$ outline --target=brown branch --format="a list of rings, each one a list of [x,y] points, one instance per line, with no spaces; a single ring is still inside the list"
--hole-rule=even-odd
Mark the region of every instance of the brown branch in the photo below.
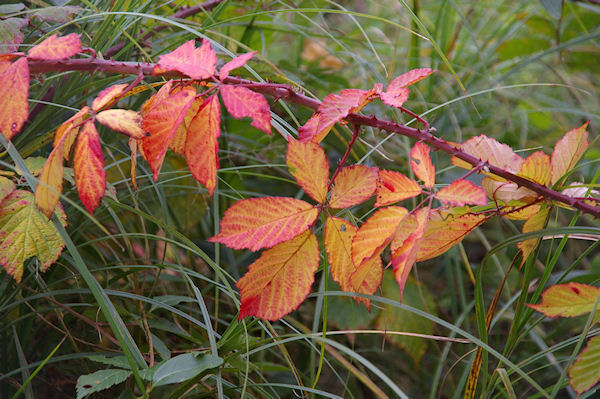
[[[356,125],[370,126],[378,129],[407,136],[426,143],[435,149],[440,150],[481,168],[515,183],[519,186],[525,187],[547,199],[564,203],[596,218],[600,218],[600,207],[593,206],[582,200],[565,195],[496,166],[483,162],[478,158],[463,151],[442,139],[435,136],[428,131],[424,131],[390,121],[379,119],[374,116],[368,116],[357,114],[351,114],[345,119]],[[30,73],[38,73],[68,71],[86,71],[122,74],[143,74],[147,76],[154,76],[154,63],[122,62],[110,60],[90,59],[75,59],[52,61],[29,60]],[[307,107],[316,110],[321,102],[303,95],[290,86],[279,84],[259,83],[244,79],[232,77],[228,77],[224,82],[230,84],[243,85],[255,91]],[[164,77],[181,78],[187,77],[176,71],[170,71],[159,75]]]
[[[209,11],[225,0],[210,0],[196,6],[186,7],[174,14],[173,14],[171,18],[183,19],[187,17],[203,11]],[[146,32],[142,32],[138,37],[138,40],[142,42],[147,40],[154,34],[162,30],[166,29],[169,25],[159,25]],[[126,43],[127,42],[123,41],[109,48],[104,52],[104,57],[109,58],[118,53],[121,49],[125,47]]]

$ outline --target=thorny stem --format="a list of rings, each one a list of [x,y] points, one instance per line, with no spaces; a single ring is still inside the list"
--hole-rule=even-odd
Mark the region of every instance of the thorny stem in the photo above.
[[[600,218],[600,208],[581,200],[558,192],[513,173],[505,169],[489,164],[451,144],[446,141],[431,134],[431,130],[423,131],[390,121],[380,119],[374,116],[367,116],[353,113],[348,115],[347,120],[357,126],[369,126],[382,130],[410,137],[424,142],[434,148],[454,156],[474,166],[482,165],[483,169],[511,181],[519,186],[525,187],[547,199],[563,203],[579,210],[596,218]],[[74,59],[53,61],[39,60],[28,60],[30,72],[35,73],[70,71],[90,71],[121,74],[136,74],[142,73],[146,76],[156,76],[153,72],[155,64],[134,62],[121,62],[88,58],[89,59]],[[222,83],[236,85],[253,85],[253,91],[279,98],[316,110],[321,103],[320,101],[306,96],[298,92],[292,87],[279,84],[259,83],[239,78],[229,77]],[[167,71],[159,76],[175,78],[187,78],[180,73],[175,71]]]

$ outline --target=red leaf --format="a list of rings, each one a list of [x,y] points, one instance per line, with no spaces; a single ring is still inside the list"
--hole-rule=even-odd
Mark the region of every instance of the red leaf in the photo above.
[[[453,181],[450,185],[443,188],[436,193],[435,197],[445,205],[448,206],[463,206],[467,204],[480,205],[487,205],[488,202],[486,193],[482,188],[475,185],[469,181],[462,179]]]
[[[230,72],[245,65],[258,51],[254,51],[239,56],[226,63],[221,69],[219,74],[219,78],[222,82],[228,77]]]
[[[1,62],[3,71],[0,77],[0,131],[8,141],[18,133],[22,128],[24,123],[27,119],[29,110],[28,99],[29,83],[30,81],[28,63],[26,58],[22,57],[13,63],[6,61]]]
[[[208,40],[204,39],[200,48],[195,48],[194,40],[190,40],[182,45],[172,52],[159,57],[158,68],[166,70],[176,70],[194,79],[200,80],[210,78],[215,74],[216,70],[217,57]]]
[[[141,151],[153,172],[153,177],[156,182],[167,150],[170,142],[177,128],[182,122],[186,114],[194,99],[196,93],[193,88],[186,87],[175,93],[168,94],[171,85],[164,85],[155,96],[156,98],[152,103],[149,110],[143,114],[143,130],[151,134],[140,141]]]
[[[146,132],[142,128],[142,116],[137,112],[132,110],[116,109],[111,109],[100,112],[96,116],[96,120],[102,124],[110,128],[115,131],[122,133],[134,139],[141,139],[147,136]]]
[[[404,102],[408,99],[409,91],[407,87],[423,79],[433,73],[434,69],[426,68],[412,70],[404,74],[399,76],[392,81],[385,92],[380,95],[382,102],[388,105],[396,107],[401,107]]]
[[[356,226],[344,219],[330,216],[327,219],[325,227],[324,244],[328,255],[328,261],[331,266],[330,271],[333,280],[337,282],[343,291],[352,291],[352,287],[350,283],[350,278],[355,269],[351,254],[352,242],[358,230]]]
[[[58,60],[70,58],[81,51],[81,46],[80,35],[73,33],[60,37],[56,34],[51,35],[39,44],[32,48],[28,52],[28,58],[32,59],[49,60]]]
[[[314,274],[319,264],[319,249],[316,237],[308,230],[296,237],[279,244],[271,249],[264,251],[259,259],[249,266],[249,270],[236,284],[241,293],[241,305],[238,320],[251,315],[267,320],[277,320],[294,310],[303,302],[309,292],[314,280]]]
[[[170,149],[179,155],[183,156],[185,151],[185,146],[187,134],[192,120],[196,115],[201,106],[204,104],[205,99],[202,97],[196,97],[192,104],[188,109],[183,121],[177,128],[169,145]]]
[[[348,116],[349,113],[357,112],[374,99],[379,94],[379,86],[369,91],[364,90],[352,89],[341,90],[340,94],[330,94],[324,98],[317,111],[304,126],[300,127],[298,131],[300,141],[308,141],[319,142],[323,140],[333,125]]]
[[[433,188],[435,181],[435,168],[429,155],[430,149],[427,145],[421,142],[417,142],[411,150],[410,155],[410,160],[411,168],[417,177],[424,182],[424,186],[429,189]]]
[[[104,195],[106,187],[106,174],[104,170],[104,161],[99,136],[93,122],[87,121],[81,129],[75,149],[74,158],[74,168],[75,180],[80,199],[90,214],[99,206],[100,202]]]
[[[377,168],[369,167],[362,165],[352,165],[342,169],[335,179],[329,202],[329,206],[336,209],[340,209],[350,207],[359,204],[371,197],[377,188],[378,172]]]
[[[217,176],[217,170],[219,167],[218,154],[218,144],[217,139],[221,134],[220,125],[221,113],[219,100],[217,96],[213,95],[205,100],[204,104],[200,107],[197,113],[190,123],[186,136],[185,150],[185,157],[190,171],[195,179],[206,187],[210,195],[212,195],[216,186]]]
[[[92,105],[92,110],[96,112],[104,107],[117,97],[122,94],[124,89],[129,85],[127,84],[120,84],[116,85],[110,86],[100,92],[97,97],[93,100]]]
[[[365,260],[381,253],[394,236],[398,225],[408,214],[407,209],[397,206],[392,206],[384,208],[378,209],[359,229],[352,243],[352,257],[355,265],[360,265]]]
[[[230,114],[237,119],[250,116],[253,120],[251,125],[268,134],[271,134],[271,122],[270,108],[268,103],[264,96],[258,93],[252,91],[244,87],[233,86],[229,85],[223,85],[220,90],[224,104]]]
[[[427,206],[416,211],[414,221],[411,221],[411,226],[413,229],[410,234],[396,250],[392,253],[391,260],[393,267],[395,277],[400,289],[400,297],[402,297],[405,285],[411,270],[416,261],[420,246],[423,240],[430,210]],[[403,227],[399,226],[400,230]]]
[[[554,185],[561,177],[574,168],[577,163],[589,145],[587,128],[589,121],[578,128],[568,131],[556,144],[551,159],[551,183]]]
[[[419,184],[415,181],[398,172],[383,170],[379,170],[379,180],[377,186],[377,199],[375,203],[376,207],[387,205],[403,200],[414,197],[421,194],[422,190]]]
[[[318,215],[318,210],[310,204],[301,200],[285,197],[265,197],[240,200],[227,209],[221,223],[221,232],[208,240],[212,242],[219,242],[235,249],[247,248],[253,251],[274,246],[282,242],[289,240],[308,229],[313,223]]]
[[[327,198],[327,192],[329,176],[329,164],[325,153],[321,146],[315,143],[309,142],[303,143],[290,138],[286,157],[289,170],[299,184],[309,196],[319,203],[324,203]]]

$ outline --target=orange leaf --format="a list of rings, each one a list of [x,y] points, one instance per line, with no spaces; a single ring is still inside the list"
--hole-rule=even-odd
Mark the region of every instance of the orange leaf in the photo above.
[[[103,108],[116,98],[123,93],[123,91],[129,84],[118,84],[116,85],[110,86],[100,92],[97,97],[93,100],[92,105],[92,110],[96,112]]]
[[[370,295],[374,294],[381,283],[383,275],[383,272],[381,256],[378,254],[371,258],[367,259],[357,267],[350,277],[350,284],[352,288],[351,291],[353,292]],[[354,298],[358,302],[362,302],[370,312],[371,301],[367,298]]]
[[[410,160],[411,168],[417,177],[424,182],[424,186],[429,189],[433,188],[435,181],[435,168],[429,155],[430,149],[427,145],[421,142],[417,142],[411,150],[410,155]]]
[[[22,57],[8,66],[9,61],[2,62],[4,70],[0,76],[0,131],[8,141],[18,133],[27,119],[29,110],[28,100],[29,84],[30,80],[28,62],[26,58]]]
[[[485,215],[471,214],[468,210],[460,209],[453,209],[447,210],[439,208],[430,212],[423,240],[419,248],[416,261],[420,262],[440,255],[445,252],[458,243],[485,220]]]
[[[218,96],[214,95],[206,99],[206,100],[190,123],[186,138],[185,149],[184,149],[186,161],[192,175],[195,179],[206,187],[210,195],[212,195],[216,186],[217,178],[217,170],[219,167],[218,154],[218,144],[217,139],[221,134],[220,126],[221,112]]]
[[[414,197],[421,194],[422,190],[419,184],[415,181],[398,172],[383,170],[379,170],[379,180],[377,186],[377,199],[375,203],[376,207],[387,205],[403,200]]]
[[[147,136],[146,132],[142,128],[142,116],[137,112],[132,110],[116,109],[111,109],[100,112],[95,118],[102,124],[110,128],[115,131],[122,133],[134,139],[141,139]]]
[[[350,283],[350,277],[355,269],[351,253],[352,241],[355,236],[358,229],[356,226],[344,219],[330,216],[327,219],[325,227],[324,243],[328,256],[328,260],[331,267],[330,272],[333,280],[337,282],[343,291],[352,291],[352,287]]]
[[[295,178],[298,183],[308,195],[319,203],[325,202],[327,198],[327,192],[329,176],[329,164],[325,153],[321,146],[315,143],[309,142],[300,142],[290,137],[286,156],[287,164],[290,172]]]
[[[550,181],[551,168],[550,167],[550,157],[541,151],[537,151],[530,155],[524,162],[520,170],[519,175],[542,185],[547,185]]]
[[[546,317],[554,318],[559,316],[564,317],[574,317],[590,313],[593,309],[597,297],[600,292],[600,288],[580,283],[571,282],[567,284],[555,285],[548,288],[542,295],[542,302],[536,305],[527,304],[529,307],[544,314]]]
[[[573,169],[589,145],[588,137],[590,133],[586,130],[589,122],[587,122],[580,127],[568,131],[556,144],[551,159],[551,182],[553,185],[560,180],[560,178]]]
[[[357,112],[374,99],[378,95],[379,89],[378,85],[374,89],[368,90],[349,89],[343,90],[338,94],[330,94],[324,98],[317,111],[307,122],[304,126],[300,127],[298,131],[300,141],[308,141],[319,142],[323,140],[333,125],[348,116],[349,113]]]
[[[143,116],[142,129],[151,134],[140,141],[142,154],[148,162],[153,173],[154,180],[157,180],[169,144],[177,128],[182,122],[186,114],[194,99],[196,93],[194,89],[187,87],[173,94],[165,95],[165,90],[167,93],[171,85],[164,85],[154,97],[158,97],[152,103],[149,110]]]
[[[534,192],[524,187],[520,187],[516,183],[512,183],[495,180],[491,178],[484,178],[481,183],[483,188],[491,199],[507,204],[512,201],[518,201],[522,203],[528,203],[536,199],[538,195]]]
[[[382,102],[388,105],[396,107],[401,107],[404,102],[408,99],[409,91],[407,87],[423,79],[433,73],[434,69],[426,68],[412,70],[404,74],[399,76],[392,81],[385,92],[380,95]]]
[[[169,148],[179,155],[184,155],[185,149],[186,138],[189,127],[192,120],[196,115],[201,106],[204,104],[205,100],[203,97],[197,97],[192,103],[186,114],[182,123],[177,128],[169,145]]]
[[[59,38],[57,34],[51,35],[39,44],[35,46],[28,51],[28,58],[44,60],[58,60],[70,58],[81,51],[81,46],[80,35],[72,33]]]
[[[475,185],[469,181],[462,179],[453,181],[450,185],[443,188],[436,193],[435,197],[445,205],[448,206],[463,206],[467,204],[480,205],[487,205],[488,202],[486,193],[482,188]]]
[[[263,95],[252,91],[244,87],[233,86],[229,85],[223,85],[220,90],[224,104],[230,114],[237,119],[250,116],[253,120],[251,125],[268,134],[271,134],[271,117],[269,104]]]
[[[490,164],[509,171],[513,173],[518,173],[524,161],[519,155],[515,154],[513,150],[506,144],[502,144],[495,140],[484,135],[480,135],[472,138],[463,143],[458,145],[461,150],[482,160]],[[457,166],[468,169],[474,167],[456,157],[452,157],[452,163]]]
[[[131,162],[130,160],[131,164],[130,174],[132,182],[133,185],[136,190],[138,189],[136,178],[137,156],[138,143],[137,140],[130,138],[128,142],[129,147],[131,152],[131,158],[130,156]]]
[[[61,141],[64,135],[68,135],[63,142],[63,152],[65,160],[69,160],[71,149],[79,133],[81,126],[81,124],[89,111],[89,107],[85,106],[57,128],[53,143],[53,147],[56,147]]]
[[[241,67],[245,65],[258,51],[254,51],[239,56],[226,63],[220,70],[219,75],[219,79],[222,81],[226,79],[231,71]]]
[[[104,162],[99,135],[93,122],[87,121],[81,129],[75,149],[74,158],[74,168],[75,180],[80,199],[90,214],[99,206],[100,202],[104,195],[106,187],[106,174],[104,170]]]
[[[405,285],[411,270],[417,259],[417,255],[424,236],[430,211],[428,207],[416,211],[414,219],[416,223],[411,233],[396,250],[392,253],[391,260],[395,277],[400,289],[400,299],[402,296]]]
[[[342,169],[335,179],[329,202],[329,206],[336,209],[340,209],[350,207],[359,204],[371,197],[377,188],[378,172],[377,168],[369,167],[362,165],[352,165]]]
[[[522,233],[526,233],[540,230],[544,228],[550,208],[543,208],[538,212],[532,215],[524,224],[522,229]],[[525,240],[517,244],[517,247],[521,250],[522,254],[521,266],[533,252],[541,239],[537,238],[531,239]]]
[[[379,209],[363,224],[362,224],[352,242],[352,257],[355,265],[359,265],[366,259],[379,254],[392,239],[395,234],[397,227],[403,219],[408,213],[407,209],[397,206],[392,206]]]
[[[63,135],[50,154],[45,164],[40,173],[35,191],[35,204],[41,212],[49,218],[51,217],[59,201],[60,194],[62,193],[62,186],[64,174],[64,168],[63,164],[65,144],[69,135],[68,133]]]
[[[221,232],[208,240],[212,242],[219,242],[235,249],[247,248],[253,251],[274,246],[282,242],[289,240],[308,229],[313,223],[318,215],[318,210],[310,204],[304,201],[286,197],[265,197],[240,200],[227,209],[221,223]]]
[[[195,44],[194,40],[190,40],[185,43],[172,52],[159,57],[159,61],[157,64],[158,69],[171,70],[176,70],[194,79],[200,80],[210,78],[215,74],[216,70],[217,57],[208,40],[203,39],[201,47],[195,49]]]
[[[294,310],[302,303],[308,294],[314,281],[314,274],[319,264],[319,249],[316,236],[308,230],[296,237],[279,244],[272,248],[263,252],[258,260],[249,266],[249,270],[236,284],[241,293],[241,305],[238,320],[251,315],[267,320],[277,320]]]

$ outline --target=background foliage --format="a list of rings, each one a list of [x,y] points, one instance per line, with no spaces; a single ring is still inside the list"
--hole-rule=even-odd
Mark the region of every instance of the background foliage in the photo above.
[[[540,397],[522,375],[529,376],[554,397],[572,397],[565,370],[582,348],[585,318],[549,320],[521,305],[538,301],[543,286],[536,285],[545,272],[550,283],[573,281],[596,285],[600,275],[598,238],[545,240],[532,267],[510,272],[488,335],[479,335],[484,312],[475,313],[476,296],[490,302],[517,249],[507,241],[521,231],[520,222],[492,219],[445,255],[418,265],[408,284],[401,304],[393,277],[387,273],[369,314],[319,273],[310,298],[295,312],[275,324],[248,318],[237,324],[239,298],[234,284],[258,255],[229,249],[205,240],[217,233],[222,212],[238,199],[268,195],[301,196],[285,165],[286,142],[277,133],[270,137],[242,122],[226,116],[222,125],[219,180],[213,198],[191,177],[182,158],[170,152],[156,184],[146,163],[138,163],[138,191],[129,180],[129,151],[126,140],[101,129],[110,193],[92,217],[83,209],[73,186],[66,186],[62,202],[69,221],[65,234],[67,249],[54,266],[42,275],[36,258],[28,260],[21,284],[4,274],[0,274],[0,397],[11,397],[20,391],[27,397],[73,397],[79,376],[104,371],[90,384],[80,381],[79,394],[106,387],[97,397],[141,397],[148,389],[150,397],[288,397],[305,394],[327,397],[462,397],[476,347],[495,350],[483,366],[478,391],[485,397]],[[119,60],[153,61],[192,38],[209,37],[222,59],[231,54],[258,50],[251,67],[235,72],[246,78],[296,84],[318,98],[348,87],[368,89],[412,68],[431,67],[439,71],[413,88],[407,107],[425,117],[445,140],[459,142],[483,133],[517,149],[550,151],[564,132],[590,119],[591,140],[597,139],[596,122],[599,117],[600,7],[592,2],[550,1],[480,2],[428,1],[226,1],[183,20],[169,18],[182,7],[196,2],[72,1],[67,5],[80,7],[69,21],[35,19],[35,11],[49,6],[39,1],[21,10],[0,9],[5,35],[10,18],[32,17],[25,29],[24,51],[45,32],[81,33],[83,42],[100,56],[121,40],[127,44],[112,57]],[[22,158],[48,155],[55,129],[108,85],[132,81],[128,76],[68,72],[43,75],[32,81],[30,96],[34,117],[13,141]],[[350,153],[350,161],[410,173],[407,160],[411,145],[407,138],[368,130]],[[280,102],[273,106],[273,126],[283,134],[293,134],[310,116],[312,111]],[[334,128],[324,145],[333,166],[341,158],[351,134],[346,129]],[[587,182],[597,184],[600,148],[594,143],[575,173]],[[548,228],[557,236],[569,224],[598,227],[598,221],[565,212],[554,213]],[[153,369],[138,370],[140,353],[150,366],[178,356],[175,377],[166,376],[151,387]],[[450,182],[463,173],[450,165],[449,157],[435,154],[439,184]],[[370,104],[363,112],[410,123],[401,113]],[[149,84],[146,92],[122,100],[124,107],[137,109],[153,91]],[[14,174],[15,154],[2,153],[2,174]],[[134,38],[159,23],[169,26],[143,42]],[[372,203],[343,215],[354,220],[364,220]],[[109,319],[99,309],[110,301],[115,307]],[[317,377],[322,341],[326,342],[321,375]],[[326,319],[327,337],[321,335]],[[588,325],[587,334],[599,332]]]

